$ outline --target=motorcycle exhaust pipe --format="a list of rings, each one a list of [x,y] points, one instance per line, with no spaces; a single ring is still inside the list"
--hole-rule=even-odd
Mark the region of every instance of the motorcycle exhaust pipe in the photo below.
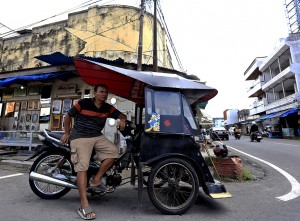
[[[47,183],[64,187],[73,189],[77,189],[78,187],[75,185],[71,183],[57,179],[47,176],[37,173],[32,171],[29,176],[30,181],[31,180],[43,182]]]

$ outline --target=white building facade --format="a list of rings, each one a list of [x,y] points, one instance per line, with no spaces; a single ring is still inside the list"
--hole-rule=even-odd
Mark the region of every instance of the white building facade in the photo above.
[[[247,92],[249,98],[256,98],[252,105],[250,108],[250,116],[254,117],[261,128],[261,129],[270,128],[272,132],[271,137],[300,137],[300,123],[299,114],[300,102],[299,98],[300,78],[300,34],[291,34],[289,37],[280,39],[269,56],[256,58],[254,60],[245,72],[244,75],[246,81],[251,82],[251,85]]]

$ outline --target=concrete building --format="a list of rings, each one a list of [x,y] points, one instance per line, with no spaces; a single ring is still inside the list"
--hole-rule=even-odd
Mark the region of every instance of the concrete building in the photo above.
[[[225,126],[224,123],[224,118],[214,118],[212,119],[214,124],[213,126],[216,127],[224,127]]]
[[[228,126],[236,124],[239,122],[238,115],[238,111],[240,110],[236,109],[230,109],[226,110],[226,120],[225,125],[229,125]]]
[[[14,144],[19,147],[20,143],[24,146],[32,144],[36,134],[43,128],[60,131],[64,129],[63,121],[65,112],[80,98],[93,96],[92,87],[84,83],[78,76],[73,63],[73,57],[78,56],[125,68],[136,69],[139,32],[139,25],[140,9],[135,7],[118,5],[111,5],[107,6],[95,6],[86,10],[69,14],[67,20],[45,25],[28,30],[19,31],[19,36],[8,38],[0,38],[0,124],[7,138],[0,145]],[[153,16],[146,12],[144,17],[143,52],[142,62],[144,70],[152,66],[153,24]],[[173,69],[171,57],[167,45],[165,29],[158,22],[158,61],[159,71],[179,73]],[[130,117],[134,115],[134,103],[115,96],[117,103],[114,105]],[[110,135],[114,139],[115,131]],[[110,100],[114,95],[109,95]]]
[[[300,61],[299,57],[300,49],[300,34],[290,34],[290,37],[279,39],[274,48],[268,56],[255,58],[254,60],[244,73],[245,80],[252,83],[247,93],[249,98],[256,98],[250,110],[250,116],[252,116],[259,125],[261,129],[269,128],[272,132],[270,137],[291,137],[300,136],[299,126],[300,124],[299,115],[300,101],[299,97],[300,79]]]

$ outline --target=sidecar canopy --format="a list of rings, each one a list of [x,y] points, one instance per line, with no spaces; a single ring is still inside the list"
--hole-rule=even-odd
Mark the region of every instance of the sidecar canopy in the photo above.
[[[167,73],[131,70],[113,66],[101,63],[80,58],[74,58],[74,64],[82,80],[90,85],[105,84],[108,86],[110,93],[114,94],[140,104],[144,104],[144,89],[146,85],[158,88],[173,89],[180,90],[187,98],[189,105],[196,105],[202,102],[207,101],[214,97],[218,93],[216,89],[210,87],[195,81],[180,76],[172,73]]]

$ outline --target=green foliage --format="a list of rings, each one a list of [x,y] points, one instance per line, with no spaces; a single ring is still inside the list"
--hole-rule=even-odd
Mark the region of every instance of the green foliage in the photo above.
[[[248,169],[244,168],[243,167],[243,172],[242,179],[246,181],[249,181],[253,179],[252,175]]]

